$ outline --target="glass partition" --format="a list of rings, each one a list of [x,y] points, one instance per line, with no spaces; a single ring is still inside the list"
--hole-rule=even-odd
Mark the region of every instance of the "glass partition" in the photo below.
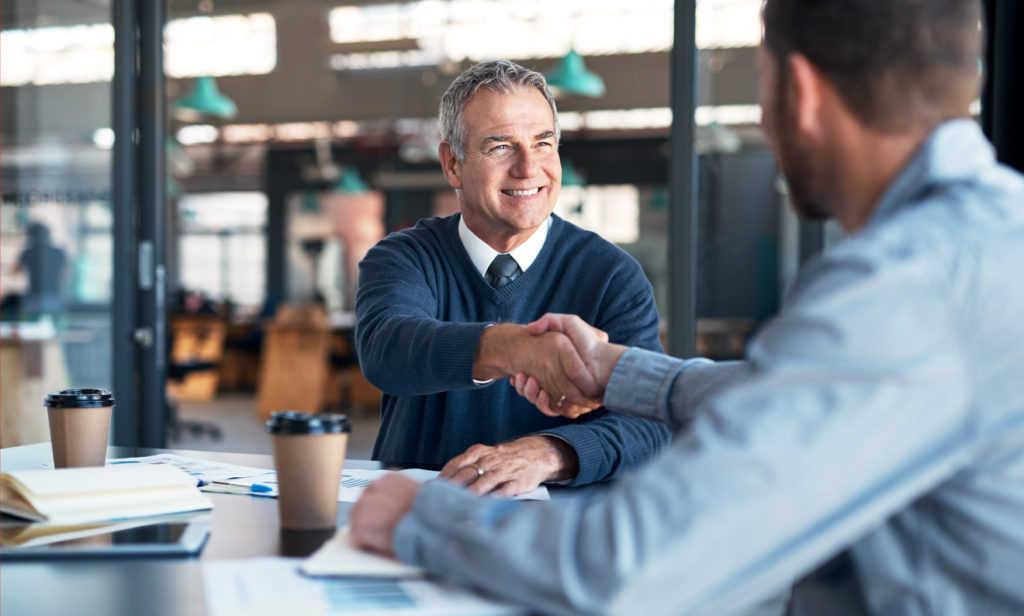
[[[798,222],[786,204],[775,162],[761,130],[757,91],[756,55],[761,35],[759,0],[712,1],[697,2],[696,18],[697,74],[696,142],[698,197],[697,225],[696,354],[719,359],[742,357],[745,343],[762,322],[776,312],[783,289],[795,273],[798,260]]]
[[[0,38],[0,106],[2,153],[0,160],[0,239],[0,350],[3,447],[50,440],[42,401],[47,392],[70,387],[111,387],[112,236],[110,123],[114,36],[108,6],[88,3],[14,0],[4,2]]]

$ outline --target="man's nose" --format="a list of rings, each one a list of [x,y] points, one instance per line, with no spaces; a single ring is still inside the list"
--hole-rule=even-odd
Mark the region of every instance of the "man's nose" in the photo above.
[[[529,177],[535,173],[539,165],[538,154],[528,149],[521,149],[516,154],[514,163],[510,171],[516,177]]]

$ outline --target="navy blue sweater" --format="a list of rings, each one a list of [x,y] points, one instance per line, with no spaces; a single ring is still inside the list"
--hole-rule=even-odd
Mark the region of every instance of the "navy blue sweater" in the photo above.
[[[356,340],[361,367],[368,380],[383,391],[382,422],[372,457],[387,464],[437,469],[475,443],[492,445],[533,433],[550,433],[565,439],[578,453],[580,470],[572,485],[605,480],[652,457],[669,439],[669,431],[661,424],[599,409],[577,420],[544,416],[503,378],[481,387],[471,378],[478,339],[487,324],[499,322],[528,323],[548,312],[575,314],[608,333],[612,342],[660,351],[658,316],[651,287],[635,259],[597,235],[555,217],[541,252],[526,271],[501,290],[492,288],[474,267],[458,235],[458,214],[449,217],[420,220],[416,227],[391,234],[371,249],[361,263],[356,306]]]

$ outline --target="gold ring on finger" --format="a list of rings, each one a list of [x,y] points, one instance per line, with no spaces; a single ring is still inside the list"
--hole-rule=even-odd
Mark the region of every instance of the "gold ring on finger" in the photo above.
[[[476,463],[474,463],[469,466],[472,468],[476,471],[477,475],[477,477],[480,477],[484,475],[486,471]]]

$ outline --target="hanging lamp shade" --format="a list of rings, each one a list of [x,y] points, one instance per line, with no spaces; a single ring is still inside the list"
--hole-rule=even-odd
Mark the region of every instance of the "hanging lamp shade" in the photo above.
[[[195,79],[193,89],[174,104],[175,110],[180,115],[191,117],[204,116],[210,116],[227,119],[237,116],[237,105],[229,98],[220,92],[213,77],[209,76],[202,76]]]
[[[339,194],[358,194],[368,192],[369,188],[365,181],[361,178],[357,169],[351,166],[345,166],[339,178],[332,188],[332,192]]]
[[[571,49],[562,59],[557,67],[545,75],[548,85],[561,91],[568,93],[591,97],[599,97],[605,94],[605,85],[601,77],[586,68],[583,58],[576,51]]]

